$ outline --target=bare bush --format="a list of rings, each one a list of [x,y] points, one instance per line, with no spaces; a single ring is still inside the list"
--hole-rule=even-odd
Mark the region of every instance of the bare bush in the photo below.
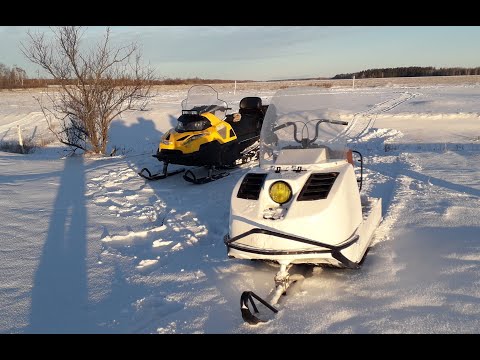
[[[11,68],[10,68],[2,63],[0,63],[0,88],[4,89],[8,89],[19,88],[24,87],[24,82],[27,78],[25,70],[15,65]]]
[[[114,48],[110,47],[110,31],[107,27],[104,39],[88,50],[80,46],[81,40],[84,31],[81,27],[66,26],[53,29],[53,40],[47,40],[44,33],[35,34],[28,32],[29,41],[27,45],[22,44],[22,51],[29,60],[44,69],[59,85],[59,90],[46,92],[47,102],[40,98],[36,98],[46,118],[49,128],[55,135],[59,141],[68,146],[74,151],[80,149],[86,153],[105,154],[108,141],[108,132],[112,121],[128,110],[144,110],[151,96],[153,70],[149,67],[141,64],[141,55],[136,44]],[[56,130],[55,123],[60,125]]]
[[[8,152],[12,153],[27,154],[32,153],[35,151],[36,147],[31,141],[25,141],[22,146],[20,145],[18,141],[13,140],[10,140],[6,141],[1,141],[0,144],[0,151]]]

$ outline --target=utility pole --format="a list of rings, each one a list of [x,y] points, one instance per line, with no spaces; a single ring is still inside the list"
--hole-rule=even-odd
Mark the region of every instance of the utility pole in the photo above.
[[[24,149],[23,142],[22,134],[20,125],[17,125],[18,132],[19,144],[21,148],[22,154],[24,153]]]

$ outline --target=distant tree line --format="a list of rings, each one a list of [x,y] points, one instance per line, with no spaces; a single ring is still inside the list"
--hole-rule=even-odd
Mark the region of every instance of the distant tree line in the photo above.
[[[438,76],[448,76],[471,75],[480,75],[480,67],[470,68],[464,68],[458,67],[448,68],[422,67],[412,66],[414,67],[403,67],[389,68],[369,69],[354,73],[338,74],[331,79],[351,79],[354,75],[356,79],[370,78],[406,77]]]
[[[153,85],[191,85],[198,84],[221,83],[231,83],[233,80],[211,79],[204,79],[196,77],[194,78],[184,78],[186,79],[178,78],[167,78],[160,80],[155,80]],[[237,80],[238,83],[243,83],[252,82],[252,80]]]
[[[47,78],[28,78],[25,70],[15,65],[11,68],[1,63],[0,64],[0,89],[28,88],[54,86],[59,86],[60,84],[58,80]],[[152,79],[147,82],[151,85],[190,85],[201,84],[224,83],[229,83],[233,80],[211,79],[204,79],[197,77],[192,78],[172,78]],[[78,80],[72,79],[63,82],[74,86]],[[126,79],[115,79],[120,84],[125,84]],[[252,82],[252,80],[237,80],[238,83]]]

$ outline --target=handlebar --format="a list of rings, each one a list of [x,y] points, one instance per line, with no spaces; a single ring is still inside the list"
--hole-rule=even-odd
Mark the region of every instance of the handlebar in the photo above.
[[[294,138],[296,142],[301,144],[304,149],[317,140],[319,131],[319,125],[322,123],[328,123],[340,125],[348,125],[348,122],[344,121],[336,120],[322,119],[318,119],[315,128],[315,134],[314,138],[310,140],[309,138],[302,138],[300,141],[297,137],[297,126],[295,122],[287,122],[283,124],[273,128],[272,131],[275,132],[283,128],[290,126],[294,126]],[[308,124],[304,123],[304,127]],[[302,129],[302,135],[303,133],[303,127]],[[314,120],[309,120],[312,121]]]
[[[296,142],[301,143],[301,141],[297,139],[297,127],[296,123],[292,122],[287,122],[283,124],[273,128],[272,131],[273,132],[275,132],[279,130],[288,126],[294,126],[294,138]]]

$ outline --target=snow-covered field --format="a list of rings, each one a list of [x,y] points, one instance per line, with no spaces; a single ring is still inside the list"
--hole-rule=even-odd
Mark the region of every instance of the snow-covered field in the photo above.
[[[117,148],[117,156],[102,159],[64,158],[65,148],[54,142],[28,155],[0,152],[0,219],[0,333],[383,333],[480,333],[480,83],[434,84],[423,81],[418,84],[368,87],[335,87],[323,90],[338,92],[354,107],[356,103],[369,104],[368,110],[357,113],[349,128],[350,147],[361,151],[365,158],[364,194],[383,198],[383,221],[376,233],[373,245],[361,270],[347,270],[312,267],[298,270],[307,273],[307,278],[280,301],[281,312],[271,321],[254,327],[243,324],[238,299],[243,290],[253,290],[259,295],[270,293],[277,268],[269,264],[227,258],[222,236],[227,234],[230,196],[235,183],[248,170],[247,166],[216,182],[200,185],[187,184],[180,176],[149,183],[136,174],[143,167],[160,170],[161,163],[152,157],[161,135],[170,128],[180,114],[180,102],[186,95],[186,89],[160,90],[147,111],[130,113],[112,123],[110,149]],[[44,119],[32,95],[39,95],[37,91],[0,92],[0,141],[16,140],[18,124],[25,138],[37,143],[47,143],[51,141]],[[266,104],[275,91],[266,86],[262,90],[252,86],[251,90],[242,88],[234,94],[232,88],[223,87],[219,95],[235,109],[243,96],[261,96]]]

